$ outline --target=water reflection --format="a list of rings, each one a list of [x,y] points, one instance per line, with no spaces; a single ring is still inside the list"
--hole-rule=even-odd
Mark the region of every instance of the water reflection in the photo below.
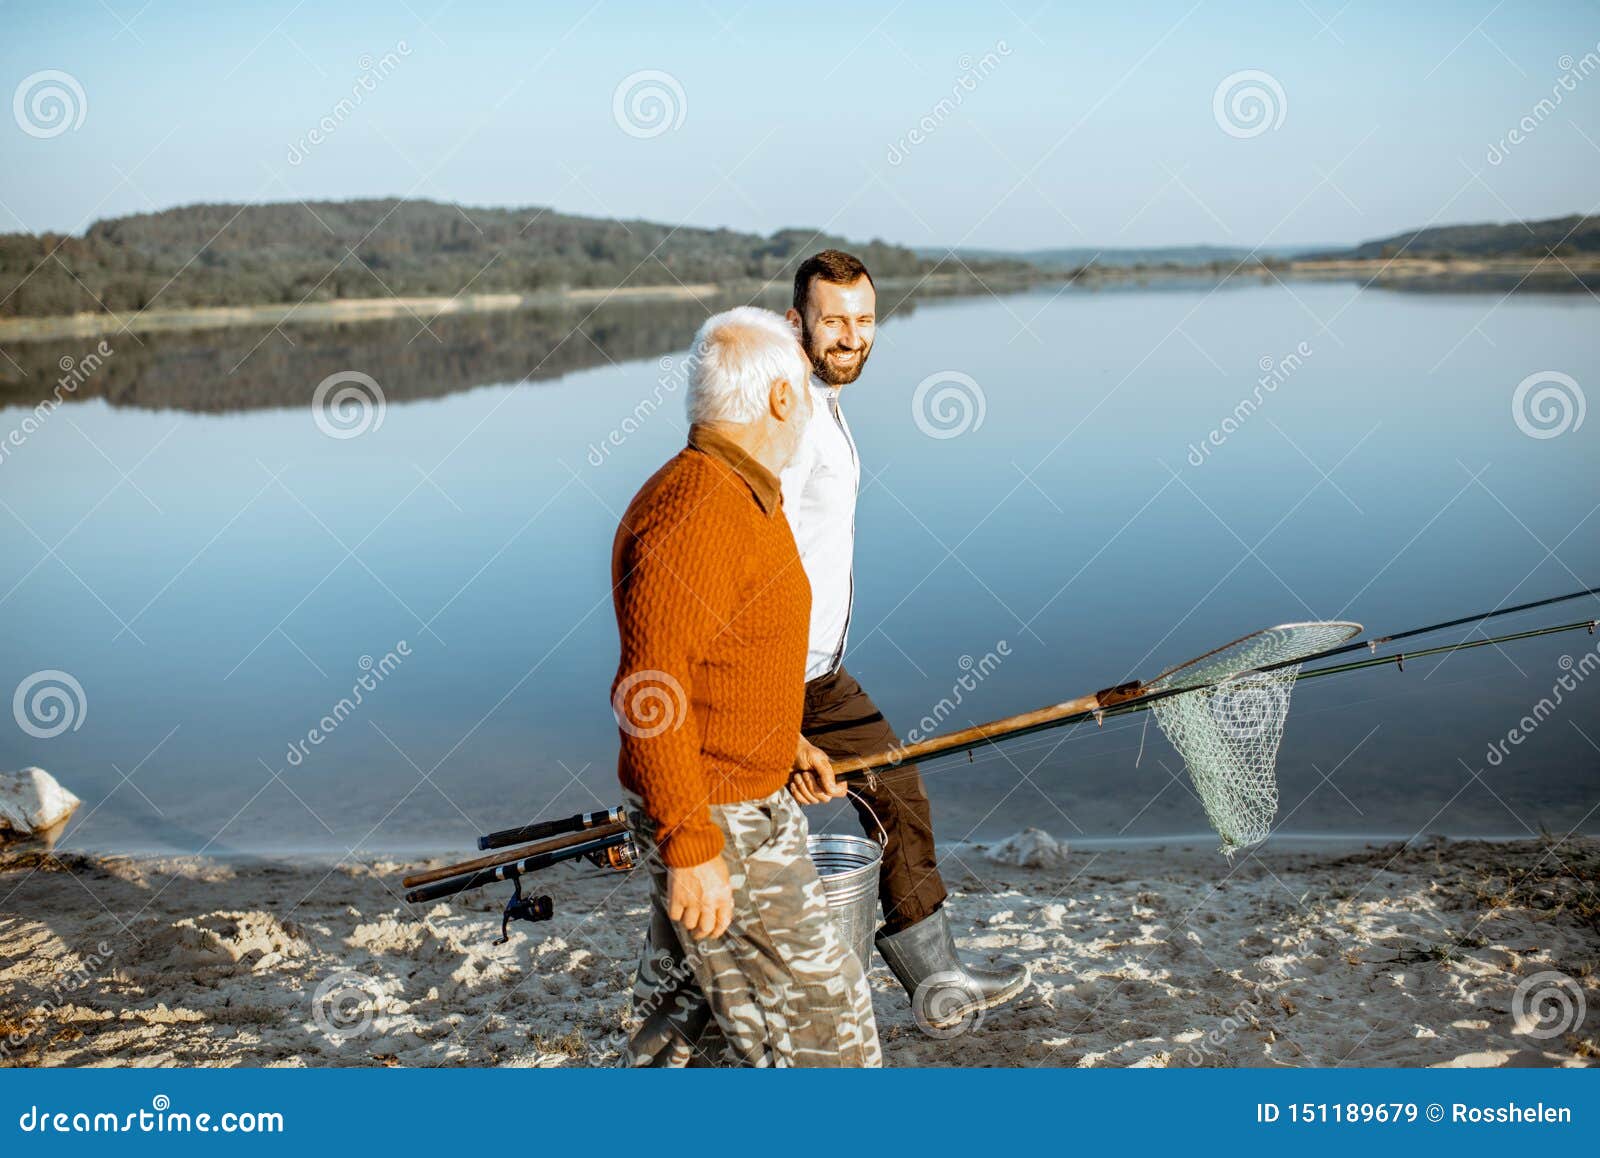
[[[62,394],[80,400],[103,398],[114,406],[213,413],[308,405],[314,385],[328,375],[355,368],[377,380],[389,402],[436,398],[485,385],[557,379],[574,371],[657,356],[683,349],[694,330],[710,313],[751,300],[740,296],[665,301],[619,301],[557,308],[413,316],[336,324],[291,324],[276,328],[253,326],[106,335],[103,340],[112,352],[81,385]],[[78,363],[99,345],[101,338],[77,337],[0,345],[0,406],[30,405],[49,394],[68,366]],[[915,311],[918,296],[885,294],[886,315],[908,316]],[[780,311],[788,304],[783,293],[775,290],[757,298],[755,302]]]

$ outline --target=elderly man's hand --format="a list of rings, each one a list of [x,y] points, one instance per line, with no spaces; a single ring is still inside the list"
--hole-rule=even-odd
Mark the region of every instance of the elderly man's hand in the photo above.
[[[794,799],[802,805],[820,804],[846,795],[847,787],[836,780],[829,757],[823,751],[812,744],[802,735],[798,739],[795,767],[789,783],[789,790]]]
[[[669,918],[680,923],[698,939],[721,937],[731,924],[733,897],[729,872],[723,858],[719,855],[708,861],[690,868],[669,867],[667,871],[667,902]]]

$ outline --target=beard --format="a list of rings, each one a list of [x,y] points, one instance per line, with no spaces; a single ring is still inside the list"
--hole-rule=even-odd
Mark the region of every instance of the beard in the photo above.
[[[836,387],[851,384],[860,376],[866,364],[872,348],[869,342],[853,352],[836,345],[823,350],[817,348],[811,333],[807,328],[802,335],[804,346],[815,374],[826,385]],[[853,353],[854,357],[842,362],[836,361],[840,356]]]

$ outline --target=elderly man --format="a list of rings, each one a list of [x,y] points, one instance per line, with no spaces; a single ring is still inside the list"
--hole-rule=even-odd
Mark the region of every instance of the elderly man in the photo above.
[[[619,771],[637,843],[652,872],[651,922],[633,997],[640,1024],[628,1047],[632,1065],[673,1066],[720,1060],[709,1048],[743,1065],[866,1066],[881,1064],[875,1021],[861,965],[835,931],[808,849],[805,814],[785,789],[799,746],[811,591],[783,508],[778,472],[789,462],[810,416],[809,365],[783,318],[746,306],[709,318],[696,337],[688,380],[689,444],[642,487],[623,516],[614,543],[612,583],[622,653],[612,698],[621,736]]]
[[[855,444],[841,409],[841,390],[858,379],[872,350],[876,320],[875,286],[865,266],[852,255],[829,249],[808,258],[797,270],[788,320],[799,335],[814,372],[809,383],[816,414],[792,463],[781,475],[785,504],[813,592],[803,733],[817,747],[802,745],[793,791],[806,805],[844,794],[833,779],[829,759],[884,752],[898,744],[895,731],[843,663],[854,598],[853,553],[860,468]],[[915,764],[878,775],[853,801],[868,834],[875,834],[880,819],[888,836],[880,879],[880,901],[886,922],[876,937],[878,949],[908,994],[919,1026],[935,1032],[957,1026],[980,1011],[1011,1000],[1026,988],[1027,970],[1011,963],[991,969],[965,965],[958,957],[944,902],[947,894],[938,869],[928,797]]]

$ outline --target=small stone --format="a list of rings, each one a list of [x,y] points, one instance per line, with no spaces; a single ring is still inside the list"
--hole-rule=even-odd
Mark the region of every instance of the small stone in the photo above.
[[[1003,840],[987,851],[986,858],[992,862],[1020,867],[1051,869],[1064,868],[1068,859],[1068,847],[1041,829],[1030,827]]]
[[[0,773],[0,838],[17,838],[46,835],[53,830],[58,831],[81,803],[80,799],[59,784],[48,772],[35,766],[16,773]]]

